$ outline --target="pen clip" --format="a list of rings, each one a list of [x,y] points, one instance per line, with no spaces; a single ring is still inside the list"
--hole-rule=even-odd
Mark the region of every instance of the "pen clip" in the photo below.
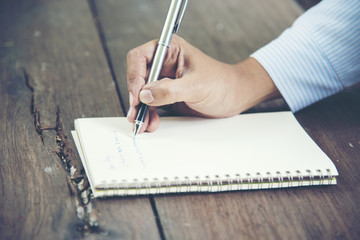
[[[180,27],[182,20],[184,16],[185,12],[188,2],[188,0],[184,0],[182,1],[182,5],[181,7],[178,15],[174,26],[173,33],[177,33]]]

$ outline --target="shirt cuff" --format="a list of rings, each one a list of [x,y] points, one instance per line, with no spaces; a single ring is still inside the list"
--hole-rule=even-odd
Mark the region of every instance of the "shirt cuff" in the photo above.
[[[300,26],[293,26],[282,33],[282,35],[250,56],[254,58],[263,66],[270,76],[292,111],[296,112],[308,106],[313,103],[340,91],[344,88],[338,78],[335,72],[320,47],[312,37],[308,31]]]

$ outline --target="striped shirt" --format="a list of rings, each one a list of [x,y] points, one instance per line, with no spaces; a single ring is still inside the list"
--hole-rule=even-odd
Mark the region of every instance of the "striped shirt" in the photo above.
[[[360,0],[324,0],[307,11],[296,20],[291,28],[284,31],[279,37],[251,55],[254,58],[265,68],[293,112],[295,112],[313,103],[336,93],[360,81]]]

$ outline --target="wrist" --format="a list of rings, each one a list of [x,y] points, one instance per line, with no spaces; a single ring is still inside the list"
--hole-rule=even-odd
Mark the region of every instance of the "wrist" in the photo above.
[[[238,109],[239,113],[240,113],[264,101],[279,97],[282,96],[281,95],[276,86],[269,75],[259,62],[255,59],[251,57],[232,66],[235,68],[237,86],[237,97]]]

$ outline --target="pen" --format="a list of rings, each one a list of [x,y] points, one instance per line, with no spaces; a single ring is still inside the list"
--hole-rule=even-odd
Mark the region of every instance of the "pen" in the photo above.
[[[171,41],[172,35],[178,31],[187,6],[188,0],[172,0],[166,18],[157,47],[153,60],[153,63],[149,75],[147,82],[148,83],[155,81],[157,81],[162,68],[166,53]],[[140,103],[138,112],[135,121],[134,136],[135,138],[139,131],[145,120],[149,107],[149,106],[143,103]]]

